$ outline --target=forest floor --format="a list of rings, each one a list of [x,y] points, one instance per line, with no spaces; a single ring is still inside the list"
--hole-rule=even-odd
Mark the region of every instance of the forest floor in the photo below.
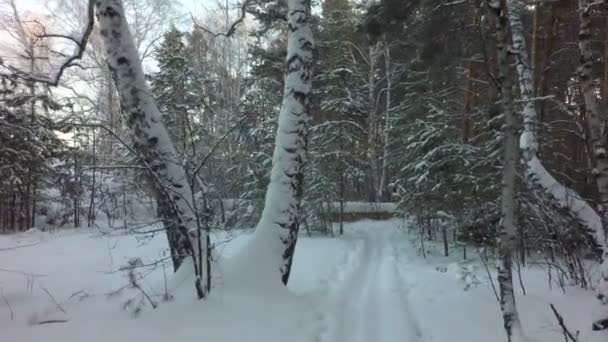
[[[505,341],[499,307],[486,270],[474,252],[464,261],[460,252],[444,258],[437,245],[429,244],[424,258],[414,236],[408,235],[401,220],[363,221],[347,224],[343,237],[302,237],[298,244],[288,293],[238,293],[222,288],[222,267],[216,267],[215,280],[216,287],[209,298],[203,301],[195,300],[190,276],[181,274],[170,275],[170,266],[161,267],[157,260],[164,258],[165,240],[163,234],[150,237],[126,235],[113,231],[78,229],[48,233],[33,231],[11,236],[0,236],[0,341],[15,342],[54,341],[60,342],[157,341],[276,342],[488,342]],[[549,284],[546,271],[538,266],[530,266],[521,271],[526,295],[517,287],[519,305],[525,330],[533,342],[563,341],[563,335],[549,307],[550,302],[556,306],[572,331],[580,330],[579,342],[605,341],[605,336],[589,331],[591,317],[601,309],[591,292],[568,286],[563,290],[556,284]],[[222,258],[229,260],[246,244],[250,235],[247,231],[238,231],[238,235],[216,234],[213,239]],[[128,271],[123,268],[133,257],[139,257],[144,265],[133,270],[143,291],[129,287]],[[165,291],[170,294],[171,300],[164,298]]]

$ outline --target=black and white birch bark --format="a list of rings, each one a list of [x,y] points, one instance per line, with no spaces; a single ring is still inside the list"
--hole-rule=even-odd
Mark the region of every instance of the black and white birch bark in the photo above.
[[[379,201],[378,194],[380,192],[379,185],[380,181],[379,170],[379,160],[377,132],[378,128],[377,101],[378,92],[377,89],[377,66],[381,53],[382,42],[378,42],[370,45],[368,49],[367,62],[369,67],[367,76],[368,106],[368,156],[370,168],[370,200],[374,202]]]
[[[580,24],[579,35],[580,64],[578,70],[578,77],[582,89],[585,106],[585,120],[587,124],[587,136],[593,158],[593,173],[595,178],[599,200],[598,207],[598,229],[596,229],[596,240],[604,250],[601,271],[601,281],[598,287],[599,297],[604,303],[608,303],[608,251],[605,238],[605,228],[608,223],[608,145],[607,137],[608,131],[608,113],[600,109],[596,92],[597,88],[592,77],[593,59],[591,21],[591,12],[593,7],[600,4],[596,1],[586,0],[579,0],[578,5]],[[608,329],[608,317],[594,322],[594,329]],[[608,1],[604,1],[604,5],[608,5]]]
[[[383,149],[381,165],[380,180],[378,190],[378,197],[379,201],[385,201],[388,192],[387,190],[387,186],[389,150],[390,140],[391,118],[391,105],[392,101],[391,96],[392,86],[392,76],[393,78],[390,51],[390,46],[385,39],[385,49],[384,53],[385,61],[385,74],[386,80],[385,101],[385,120],[383,134]]]
[[[114,75],[114,81],[120,97],[122,110],[126,113],[128,125],[131,131],[135,150],[140,154],[149,171],[149,175],[155,194],[159,214],[164,223],[172,253],[175,269],[179,267],[187,257],[191,257],[195,271],[197,295],[201,298],[205,296],[208,290],[208,246],[207,231],[200,231],[191,189],[186,173],[177,156],[175,148],[161,119],[161,114],[145,81],[142,65],[126,20],[122,0],[95,0],[96,16],[108,63]]]
[[[516,213],[516,171],[518,163],[517,120],[515,115],[509,73],[509,63],[508,59],[509,53],[508,21],[505,9],[499,0],[490,0],[488,4],[490,11],[496,16],[496,30],[498,74],[503,111],[505,119],[503,143],[504,155],[501,200],[501,227],[498,239],[498,245],[500,260],[498,271],[498,280],[500,292],[500,304],[503,317],[504,326],[507,336],[507,341],[512,342],[526,341],[522,328],[517,308],[513,284],[512,266],[513,260],[513,255],[517,242]]]
[[[565,208],[584,225],[594,233],[594,237],[599,246],[606,252],[602,220],[596,211],[578,194],[573,190],[563,185],[552,176],[544,167],[538,156],[538,145],[536,134],[538,123],[538,116],[533,98],[534,86],[533,76],[526,46],[524,26],[522,20],[522,14],[526,7],[526,3],[521,0],[507,0],[507,4],[513,44],[512,50],[516,58],[516,67],[518,75],[520,94],[524,106],[522,114],[524,126],[520,139],[520,146],[524,163],[525,163],[527,180],[531,186],[539,186],[552,197],[561,206]],[[608,173],[608,161],[604,155],[604,171]],[[608,175],[606,173],[604,181],[608,182]],[[596,97],[591,89],[591,96]],[[604,261],[607,256],[604,254]]]
[[[310,119],[311,87],[314,42],[310,25],[311,5],[310,0],[288,0],[288,27],[287,66],[282,104],[279,116],[277,133],[273,157],[271,177],[266,194],[264,208],[254,236],[249,247],[256,256],[259,269],[257,277],[276,277],[277,273],[284,285],[288,283],[299,229],[299,217],[303,180],[303,170],[306,157],[308,123]],[[262,279],[263,284],[274,279]]]

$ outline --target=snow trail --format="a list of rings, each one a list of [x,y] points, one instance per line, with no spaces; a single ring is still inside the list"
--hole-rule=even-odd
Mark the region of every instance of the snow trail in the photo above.
[[[366,229],[356,229],[352,231],[352,237],[363,241],[363,246],[358,259],[358,264],[346,278],[342,285],[334,295],[338,302],[333,313],[334,323],[334,331],[325,342],[365,342],[380,341],[385,342],[402,341],[411,342],[422,341],[423,336],[415,316],[410,307],[407,296],[409,287],[404,282],[399,274],[397,265],[398,259],[395,253],[398,250],[392,247],[396,231],[394,225],[385,221],[366,221]]]

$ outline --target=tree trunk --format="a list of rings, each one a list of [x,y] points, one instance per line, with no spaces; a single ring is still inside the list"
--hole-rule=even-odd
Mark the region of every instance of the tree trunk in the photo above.
[[[568,210],[591,230],[595,232],[595,238],[600,246],[604,245],[602,224],[600,219],[592,207],[575,192],[559,183],[544,167],[538,156],[538,143],[536,137],[536,132],[538,124],[538,117],[533,97],[534,86],[532,72],[529,67],[530,63],[526,47],[524,27],[521,18],[526,5],[522,0],[507,0],[513,43],[513,50],[516,57],[516,67],[518,75],[521,98],[524,104],[523,113],[524,128],[520,141],[520,146],[526,167],[526,174],[529,185],[532,188],[537,185],[543,188],[560,205]],[[606,166],[606,184],[608,187],[608,159]]]
[[[174,245],[172,258],[178,268],[188,256],[192,258],[196,279],[195,286],[199,298],[204,297],[209,289],[202,281],[207,278],[209,254],[207,232],[200,230],[194,199],[186,173],[178,158],[173,144],[161,119],[161,114],[151,95],[145,80],[141,62],[138,56],[131,33],[128,28],[121,0],[99,0],[94,3],[98,20],[100,35],[104,44],[109,66],[114,74],[114,81],[120,97],[122,110],[126,113],[128,126],[131,130],[135,149],[148,169],[148,174],[154,190],[159,213],[168,234],[173,237],[168,240]]]
[[[380,181],[378,189],[378,197],[380,201],[387,200],[387,176],[389,145],[391,122],[390,114],[391,110],[391,99],[392,81],[390,53],[390,47],[387,41],[385,39],[385,51],[384,51],[386,75],[386,89],[385,96],[386,100],[385,113],[385,117],[383,147],[383,152],[381,164],[381,168]]]
[[[603,88],[602,97],[604,103],[607,108],[608,106],[608,17],[607,15],[605,23],[604,50],[604,55],[603,57],[604,63]]]
[[[279,116],[277,134],[273,156],[271,178],[267,189],[264,208],[248,251],[256,254],[255,266],[261,269],[271,267],[267,272],[258,272],[262,278],[277,273],[284,285],[288,283],[299,229],[299,220],[298,216],[302,196],[303,170],[306,154],[307,129],[310,118],[312,68],[314,43],[310,23],[310,0],[288,0],[288,30],[287,67],[284,86],[283,100]],[[249,280],[261,282],[266,286],[275,279],[251,279]]]
[[[606,227],[608,216],[607,208],[608,204],[608,156],[606,136],[606,129],[608,122],[605,112],[600,110],[592,75],[593,63],[591,21],[590,14],[593,1],[587,0],[579,0],[579,6],[580,26],[579,35],[580,65],[578,69],[578,75],[583,94],[585,106],[588,138],[592,155],[593,167],[599,200],[598,206],[599,222],[595,228],[595,239],[603,249],[603,260],[601,270],[601,282],[598,288],[599,295],[604,301],[608,300],[608,249],[606,245],[604,227]]]
[[[96,133],[94,129],[92,133],[93,134],[92,139],[92,152],[93,156],[92,165],[93,165],[92,172],[92,177],[89,207],[87,217],[87,226],[90,227],[95,223],[95,207],[96,185],[96,166],[97,160]]]
[[[500,0],[491,0],[489,4],[490,9],[496,17],[497,58],[499,74],[498,79],[505,119],[505,127],[503,144],[504,150],[501,207],[502,221],[498,241],[498,245],[500,261],[498,269],[498,280],[500,291],[500,304],[503,315],[504,326],[508,342],[525,341],[518,313],[513,286],[512,267],[513,252],[515,248],[517,236],[516,219],[516,178],[518,158],[517,133],[517,121],[514,112],[511,89],[511,84],[509,80],[508,41],[508,23],[505,11]]]
[[[538,83],[533,84],[536,87],[535,96],[543,97],[547,92],[549,72],[550,70],[550,60],[555,47],[555,39],[558,35],[559,23],[559,14],[560,4],[556,2],[551,5],[548,18],[545,25],[543,37],[543,52],[537,65],[538,69],[536,73],[538,77]],[[540,101],[538,105],[538,117],[539,123],[543,123],[545,108],[545,101]]]
[[[79,161],[78,156],[78,152],[76,149],[76,140],[74,146],[75,147],[74,152],[74,169],[73,196],[73,213],[74,227],[80,227],[80,196],[81,182]]]
[[[368,59],[369,63],[367,91],[368,89],[368,105],[369,109],[368,118],[368,156],[370,167],[370,180],[369,184],[370,188],[369,199],[374,202],[378,200],[377,196],[379,176],[378,175],[378,157],[376,141],[377,122],[376,93],[376,86],[375,82],[376,70],[375,70],[378,53],[379,43],[376,44],[372,45],[371,44],[368,50]]]
[[[31,200],[31,227],[36,227],[36,223],[37,205],[37,186],[35,182],[32,189]]]

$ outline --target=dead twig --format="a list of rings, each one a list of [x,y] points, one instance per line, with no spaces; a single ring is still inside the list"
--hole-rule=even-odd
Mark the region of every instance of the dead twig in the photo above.
[[[6,304],[9,311],[9,315],[11,322],[14,318],[14,312],[10,303],[4,294],[3,290],[4,289],[0,288],[0,295]]]
[[[497,290],[495,285],[487,262],[487,258],[477,249],[477,252],[480,257],[480,258],[485,269],[492,288],[494,294],[497,301],[500,303],[500,297]]]
[[[60,311],[67,315],[67,311],[63,308],[55,298],[45,287],[41,287],[44,291],[49,297]],[[40,325],[40,322],[39,323]]]

